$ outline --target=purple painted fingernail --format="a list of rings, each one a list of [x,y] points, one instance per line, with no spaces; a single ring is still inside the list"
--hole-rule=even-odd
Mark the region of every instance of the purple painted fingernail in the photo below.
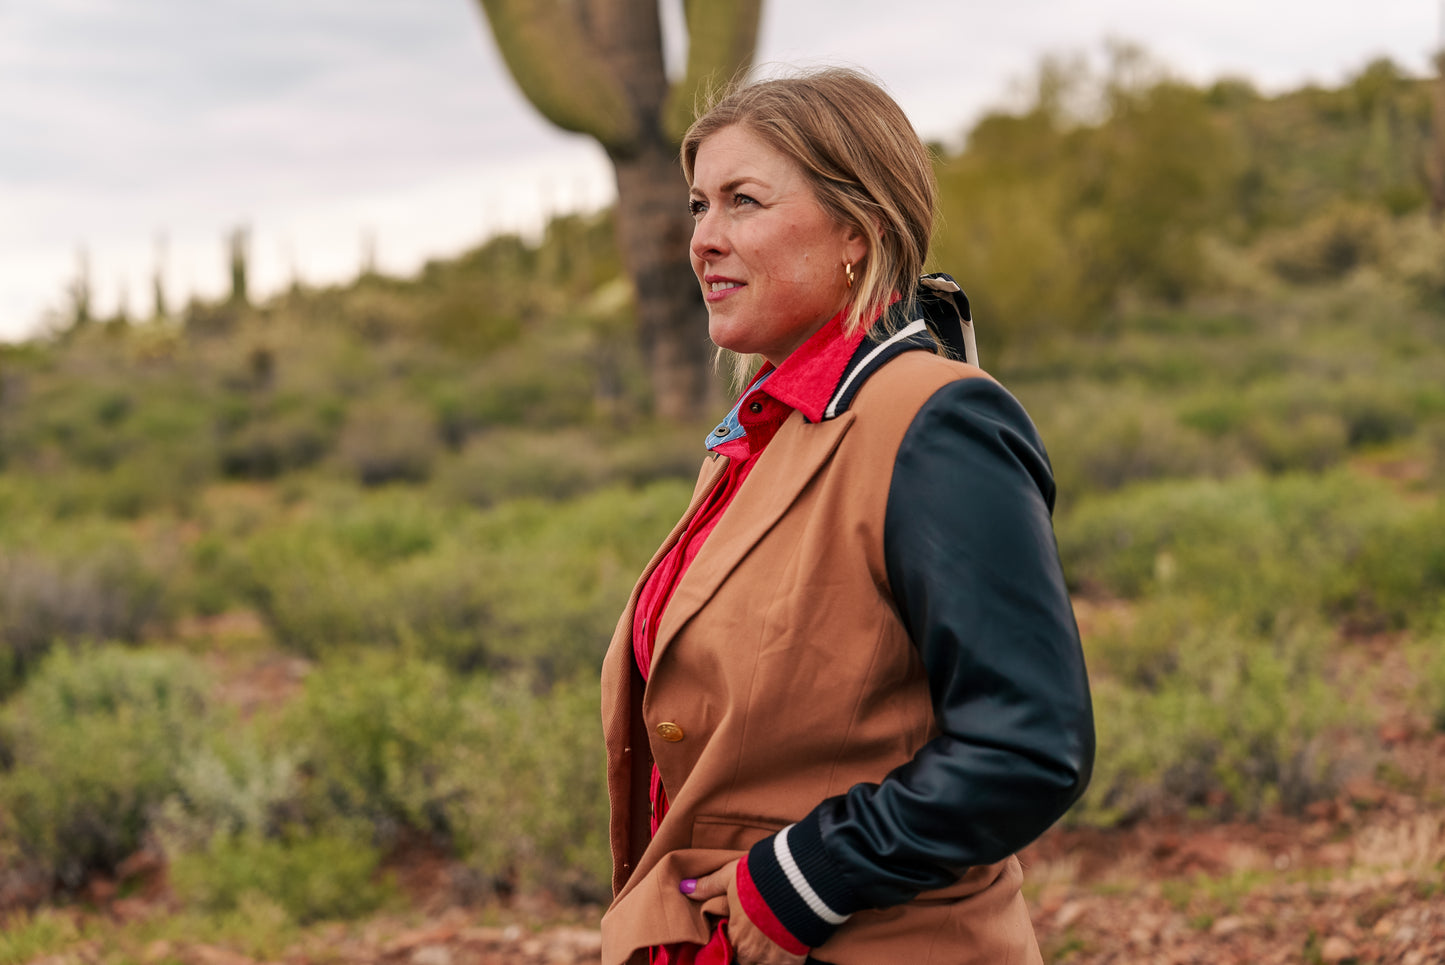
[[[686,895],[690,895],[695,892],[697,885],[697,879],[682,879],[679,884],[679,891]]]

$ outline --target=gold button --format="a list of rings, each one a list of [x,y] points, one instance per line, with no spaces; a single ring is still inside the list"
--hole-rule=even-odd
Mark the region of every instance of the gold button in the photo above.
[[[656,732],[661,739],[670,742],[677,742],[682,740],[684,736],[682,728],[675,723],[671,722],[662,722],[657,725]]]

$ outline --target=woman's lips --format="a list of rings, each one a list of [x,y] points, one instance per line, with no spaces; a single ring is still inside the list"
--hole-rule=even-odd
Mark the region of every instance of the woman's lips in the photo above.
[[[708,277],[705,281],[704,298],[709,303],[714,303],[722,300],[744,287],[744,283],[732,279]]]

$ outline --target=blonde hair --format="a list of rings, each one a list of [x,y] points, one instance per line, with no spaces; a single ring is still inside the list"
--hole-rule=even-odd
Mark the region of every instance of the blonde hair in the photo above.
[[[833,67],[750,83],[736,83],[723,90],[688,129],[681,145],[681,166],[691,187],[698,150],[705,139],[727,127],[739,126],[795,162],[808,178],[820,205],[836,223],[857,230],[867,245],[867,254],[857,266],[844,321],[844,332],[850,335],[881,314],[897,292],[909,309],[931,240],[937,193],[931,157],[898,104],[875,82],[856,70]]]

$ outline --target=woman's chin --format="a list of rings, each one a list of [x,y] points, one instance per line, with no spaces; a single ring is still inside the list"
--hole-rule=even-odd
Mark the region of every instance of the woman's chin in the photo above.
[[[749,354],[757,351],[756,347],[751,347],[747,339],[733,327],[724,325],[709,325],[709,338],[717,347],[740,354]]]

